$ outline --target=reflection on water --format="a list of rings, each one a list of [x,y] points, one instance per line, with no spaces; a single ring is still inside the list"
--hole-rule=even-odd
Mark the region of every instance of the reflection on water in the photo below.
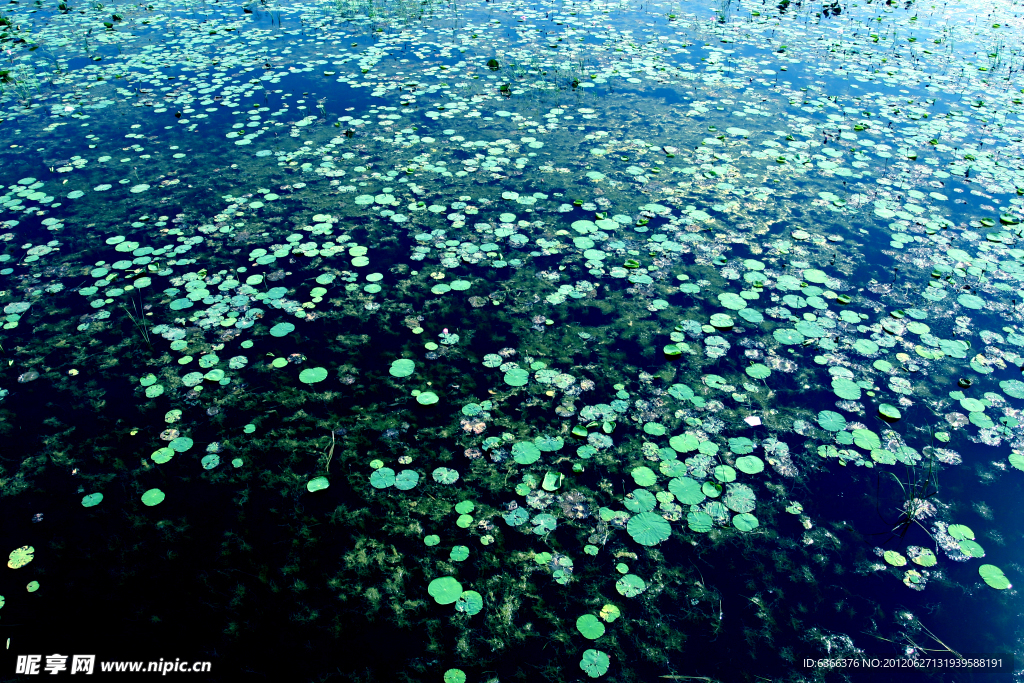
[[[1013,653],[1019,641],[1015,501],[1024,464],[1021,418],[1021,147],[1020,20],[1005,8],[879,4],[536,3],[333,2],[11,6],[2,13],[3,253],[2,489],[10,557],[1,617],[14,654],[98,651],[100,659],[210,659],[215,677],[287,672],[311,680],[733,680],[826,680],[847,674],[805,665],[807,659]]]

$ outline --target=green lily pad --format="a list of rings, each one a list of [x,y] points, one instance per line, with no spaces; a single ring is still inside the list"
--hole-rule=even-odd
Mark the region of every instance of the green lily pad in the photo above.
[[[428,594],[431,595],[438,604],[445,605],[455,603],[463,593],[462,585],[452,576],[444,576],[432,580],[428,586]]]
[[[443,676],[443,683],[466,683],[467,678],[464,670],[453,668],[446,671]]]
[[[899,420],[902,416],[898,408],[889,404],[884,403],[879,405],[878,411],[881,416],[887,421],[893,422]]]
[[[426,391],[427,392],[422,392],[416,396],[417,403],[424,406],[434,405],[439,402],[439,397],[434,392]]]
[[[895,567],[901,567],[907,564],[906,558],[898,552],[893,550],[886,550],[883,555],[883,559],[889,564]]]
[[[628,574],[620,578],[616,583],[616,590],[622,595],[626,597],[634,597],[646,590],[646,583],[638,575]]]
[[[300,372],[299,377],[300,382],[307,384],[314,384],[323,381],[328,375],[328,371],[322,367],[316,367],[314,368],[308,368]]]
[[[518,387],[526,385],[529,381],[529,371],[519,368],[515,368],[505,373],[504,378],[505,383],[511,386]]]
[[[511,451],[514,461],[520,464],[527,465],[531,464],[540,459],[541,452],[535,443],[527,441],[513,444]]]
[[[657,480],[656,474],[649,468],[642,466],[633,469],[631,472],[632,477],[638,486],[646,487],[654,485]]]
[[[142,503],[147,506],[154,506],[160,504],[165,499],[165,495],[163,491],[157,488],[153,488],[146,491],[141,498]]]
[[[805,341],[805,336],[793,328],[779,328],[772,333],[775,340],[784,345],[793,345],[800,344]]]
[[[746,474],[758,474],[764,470],[764,462],[758,456],[748,455],[737,458],[735,464],[737,469]]]
[[[580,667],[589,677],[594,678],[600,677],[608,671],[610,664],[610,657],[603,651],[592,649],[587,649],[584,653],[580,662]]]
[[[847,427],[847,422],[844,416],[837,412],[826,410],[818,412],[817,421],[820,427],[826,431],[835,432],[843,431]]]
[[[662,516],[652,512],[642,512],[631,517],[627,525],[627,531],[634,540],[642,545],[653,546],[669,538],[671,534],[671,526]]]
[[[460,595],[456,601],[455,606],[456,611],[467,614],[471,616],[479,613],[483,608],[483,598],[478,592],[471,590],[466,590]]]
[[[742,513],[734,516],[732,521],[734,526],[741,532],[748,532],[756,529],[759,525],[759,520],[753,514],[747,513]]]
[[[409,376],[415,372],[415,362],[408,359],[399,359],[392,362],[389,372],[392,376],[401,378]]]
[[[979,567],[979,574],[986,584],[995,589],[1000,590],[1004,590],[1012,587],[1008,579],[1000,568],[990,564],[984,564]]]
[[[745,369],[745,373],[752,378],[760,380],[767,378],[771,373],[770,368],[760,363],[755,363],[746,368]]]
[[[327,478],[323,476],[319,476],[307,482],[307,490],[310,492],[314,492],[324,490],[329,487],[329,482]]]
[[[272,327],[269,332],[271,336],[278,337],[283,337],[295,330],[295,324],[288,322],[281,322]]]
[[[586,639],[594,640],[602,636],[606,630],[604,624],[594,614],[586,614],[579,617],[576,622],[576,628]]]
[[[454,484],[459,478],[459,473],[453,469],[445,467],[439,467],[434,470],[432,474],[433,479],[439,483],[447,485]]]
[[[697,481],[688,477],[678,477],[673,479],[669,482],[668,489],[682,505],[695,505],[704,501],[707,498],[701,490],[701,484]]]
[[[392,468],[382,467],[373,472],[370,476],[370,483],[374,488],[381,489],[387,488],[394,485],[396,480],[396,476],[395,472]]]

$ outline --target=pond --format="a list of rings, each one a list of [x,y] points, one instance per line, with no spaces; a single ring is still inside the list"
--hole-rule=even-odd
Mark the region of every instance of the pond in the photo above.
[[[1024,24],[1014,3],[719,1],[296,0],[123,3],[22,0],[0,10],[0,308],[1,518],[9,561],[0,581],[0,629],[8,674],[108,672],[131,661],[192,680],[425,681],[953,681],[1019,679],[1024,473]]]

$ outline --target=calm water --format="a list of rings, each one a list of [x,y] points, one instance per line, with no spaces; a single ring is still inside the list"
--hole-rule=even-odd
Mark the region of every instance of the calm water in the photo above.
[[[0,356],[0,490],[8,566],[0,577],[3,680],[23,680],[31,657],[94,654],[97,678],[111,661],[211,662],[191,680],[402,681],[1006,681],[1019,678],[1021,641],[1024,307],[1024,111],[1021,9],[1014,3],[570,2],[362,2],[114,4],[45,1],[4,6],[0,79]],[[921,668],[958,657],[1003,657],[1004,670]],[[826,669],[807,660],[878,660],[880,668]]]

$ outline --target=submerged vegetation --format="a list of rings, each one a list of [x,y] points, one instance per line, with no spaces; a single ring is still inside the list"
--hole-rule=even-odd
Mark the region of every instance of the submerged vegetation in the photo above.
[[[0,466],[9,555],[0,623],[50,634],[108,604],[111,639],[172,640],[222,671],[358,680],[833,680],[848,674],[803,665],[806,659],[1011,653],[1021,648],[1017,503],[1024,478],[1024,190],[1021,19],[1014,3],[810,2],[539,2],[531,4],[335,0],[113,4],[43,1],[8,5],[0,16],[0,130],[4,137],[0,210],[0,417],[7,443]],[[22,654],[24,632],[10,627],[11,649]]]

